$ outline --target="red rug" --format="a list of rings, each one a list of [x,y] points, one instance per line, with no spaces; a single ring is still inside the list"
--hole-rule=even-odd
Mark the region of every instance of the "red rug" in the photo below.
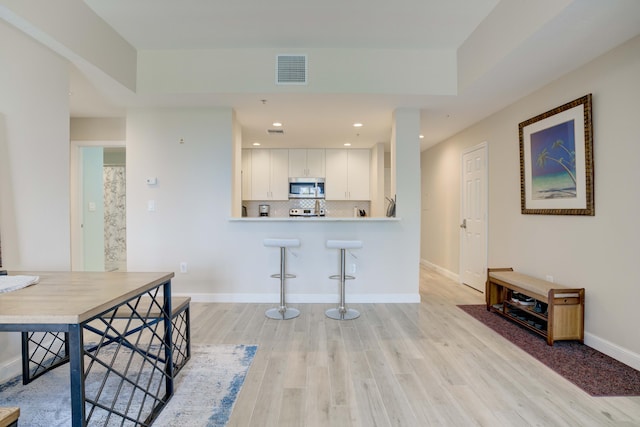
[[[592,396],[640,396],[640,372],[594,349],[576,341],[556,341],[553,346],[547,345],[546,339],[495,313],[487,311],[485,305],[458,305],[458,307],[507,339],[556,372],[579,387]]]

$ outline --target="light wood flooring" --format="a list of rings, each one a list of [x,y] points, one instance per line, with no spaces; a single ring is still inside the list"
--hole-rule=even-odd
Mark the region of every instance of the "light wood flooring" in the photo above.
[[[197,344],[258,344],[258,350],[232,413],[230,426],[488,426],[640,426],[640,397],[593,398],[456,307],[457,304],[483,304],[483,294],[448,279],[431,270],[422,267],[420,289],[422,302],[418,304],[354,304],[349,306],[361,311],[361,318],[349,321],[337,321],[326,318],[323,313],[331,305],[317,304],[290,304],[302,311],[300,317],[283,322],[264,317],[264,311],[273,305],[192,303],[192,343]]]

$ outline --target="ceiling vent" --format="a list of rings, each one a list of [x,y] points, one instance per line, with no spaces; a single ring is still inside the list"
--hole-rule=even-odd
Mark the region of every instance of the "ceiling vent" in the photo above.
[[[282,129],[267,129],[267,133],[270,134],[284,134],[284,130]]]
[[[277,55],[276,68],[276,84],[283,85],[307,85],[307,80],[308,67],[307,62],[307,55],[293,55],[282,54]]]

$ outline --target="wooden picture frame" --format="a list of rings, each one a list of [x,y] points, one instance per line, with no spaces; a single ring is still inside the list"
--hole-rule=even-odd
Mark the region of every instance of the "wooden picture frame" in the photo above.
[[[521,214],[562,215],[595,215],[594,204],[593,136],[592,127],[592,95],[589,94],[520,123],[519,128],[520,152],[521,204]]]

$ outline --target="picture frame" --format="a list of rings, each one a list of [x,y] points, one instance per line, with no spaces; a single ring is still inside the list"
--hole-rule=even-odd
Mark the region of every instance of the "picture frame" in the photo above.
[[[592,95],[588,94],[579,98],[527,120],[519,123],[521,199],[521,214],[556,215],[595,215],[594,196],[594,173],[592,117]]]

